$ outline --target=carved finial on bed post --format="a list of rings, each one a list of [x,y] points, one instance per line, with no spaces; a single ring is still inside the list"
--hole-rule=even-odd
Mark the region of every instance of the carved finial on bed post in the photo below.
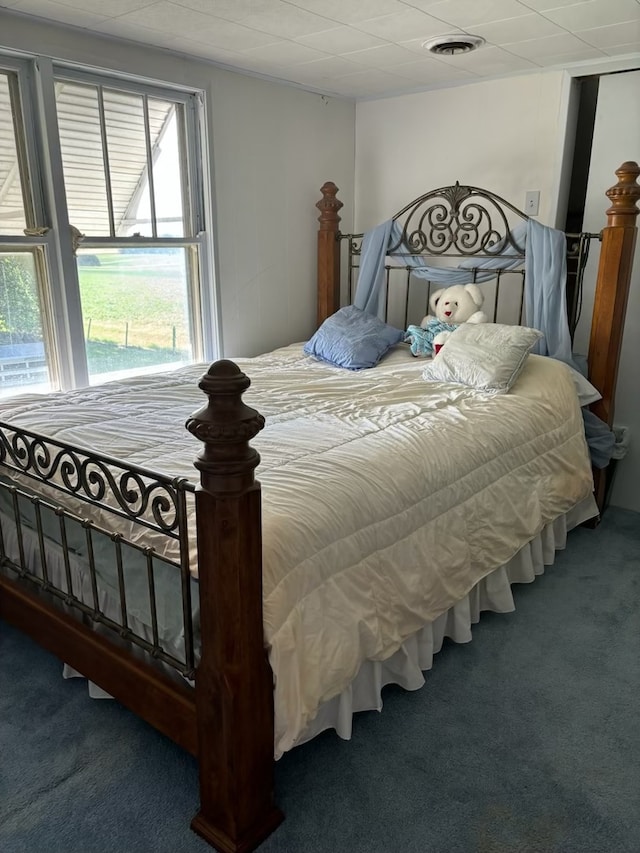
[[[187,422],[186,428],[204,443],[204,447],[194,464],[200,470],[203,487],[213,494],[239,493],[253,484],[253,472],[259,461],[259,454],[248,443],[264,427],[264,418],[255,410],[247,406],[242,400],[242,395],[250,385],[250,379],[230,360],[220,360],[213,364],[199,382],[199,386],[209,398],[209,403],[193,415]]]
[[[322,197],[315,205],[320,212],[319,221],[317,255],[318,259],[317,276],[317,319],[318,325],[337,310],[340,306],[340,243],[338,238],[340,221],[339,210],[343,207],[343,203],[336,197],[338,190],[337,186],[332,182],[326,182],[321,189]]]
[[[640,167],[633,161],[626,161],[616,171],[618,183],[605,192],[612,203],[611,207],[606,211],[608,219],[608,226],[614,226],[635,227],[635,221],[639,211],[636,204],[640,198],[640,185],[636,182],[640,172]]]
[[[260,484],[253,477],[260,456],[248,443],[264,427],[264,418],[240,399],[251,383],[248,377],[230,360],[215,362],[198,384],[210,401],[187,421],[186,428],[205,444],[194,465],[201,471],[201,483],[196,492],[200,617],[202,652],[196,675],[196,699],[200,785],[200,809],[191,827],[217,849],[232,852],[254,849],[282,821],[282,814],[274,804],[274,736],[273,675],[265,652],[262,607],[262,556]]]

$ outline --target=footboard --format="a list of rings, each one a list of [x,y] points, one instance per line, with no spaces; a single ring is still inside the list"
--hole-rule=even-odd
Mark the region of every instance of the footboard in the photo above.
[[[75,669],[193,753],[197,751],[193,681],[199,651],[197,582],[191,577],[187,513],[194,500],[194,485],[82,449],[76,448],[7,423],[0,423],[0,615],[19,627]],[[176,610],[167,618],[164,601],[176,601]]]
[[[199,486],[56,441],[10,424],[0,424],[0,617],[15,625],[199,759],[201,804],[191,827],[220,851],[236,853],[253,849],[283,820],[273,801],[274,734],[273,678],[264,646],[262,606],[261,496],[253,474],[260,457],[247,443],[263,427],[263,418],[240,399],[250,382],[233,363],[224,361],[214,364],[199,384],[210,400],[186,425],[205,446],[196,463],[202,482]],[[195,512],[198,572],[194,572],[195,546],[189,534]]]

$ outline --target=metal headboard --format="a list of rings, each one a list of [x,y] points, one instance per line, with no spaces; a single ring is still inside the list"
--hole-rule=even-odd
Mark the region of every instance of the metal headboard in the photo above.
[[[529,219],[526,214],[499,196],[481,188],[457,184],[425,193],[407,205],[392,218],[402,226],[402,235],[388,251],[395,256],[393,263],[386,264],[385,301],[385,316],[396,325],[407,325],[411,322],[419,323],[423,315],[428,312],[428,304],[432,289],[443,286],[412,275],[412,267],[402,263],[402,256],[420,256],[430,265],[454,265],[454,259],[499,257],[503,255],[524,260],[524,246],[518,244],[512,232],[516,224]],[[524,296],[524,267],[514,270],[496,270],[493,280],[480,284],[485,292],[485,310],[495,322],[523,322]],[[582,281],[592,238],[600,238],[598,233],[567,234],[567,309],[572,337],[579,318],[582,301]],[[364,234],[338,234],[340,239],[346,241],[348,299],[353,301]],[[501,314],[506,299],[509,303],[506,318]],[[500,288],[505,283],[509,286],[504,291]],[[477,272],[474,268],[473,281]]]

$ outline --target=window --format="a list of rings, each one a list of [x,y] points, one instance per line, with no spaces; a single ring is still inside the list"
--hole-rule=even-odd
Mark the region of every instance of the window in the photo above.
[[[0,395],[27,389],[79,386],[131,374],[179,365],[204,358],[204,339],[212,340],[212,328],[203,328],[202,294],[208,287],[200,152],[200,103],[197,95],[66,69],[39,58],[38,66],[0,60],[0,109],[3,131],[0,135]]]

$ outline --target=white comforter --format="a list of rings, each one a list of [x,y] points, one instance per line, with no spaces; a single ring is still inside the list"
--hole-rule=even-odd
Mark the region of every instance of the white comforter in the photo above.
[[[276,756],[293,746],[322,703],[346,688],[365,659],[385,660],[412,634],[463,597],[483,577],[508,560],[546,524],[592,493],[592,478],[579,406],[568,370],[561,363],[532,355],[509,395],[489,396],[459,386],[428,383],[421,379],[422,364],[400,346],[376,368],[355,373],[331,367],[304,356],[298,344],[258,358],[237,361],[253,382],[244,399],[266,416],[266,429],[253,441],[263,458],[257,472],[263,488],[264,627],[275,677]],[[65,395],[6,401],[0,407],[0,418],[144,466],[195,479],[192,463],[200,444],[184,430],[185,419],[205,401],[195,383],[204,370],[202,364],[171,373],[110,384]]]

